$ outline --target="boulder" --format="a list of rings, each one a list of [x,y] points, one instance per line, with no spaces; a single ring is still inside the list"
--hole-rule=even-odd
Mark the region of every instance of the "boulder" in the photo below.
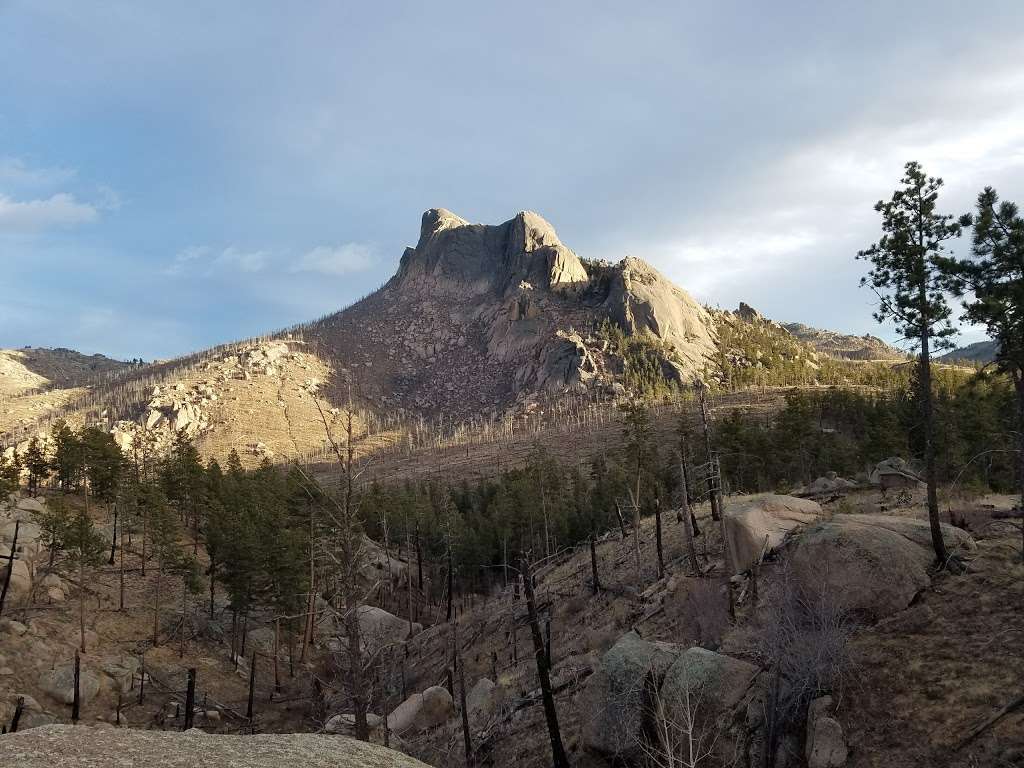
[[[46,506],[44,502],[38,498],[26,497],[27,498],[22,498],[17,502],[16,509],[31,514],[40,514],[46,512]]]
[[[39,686],[46,694],[59,703],[70,705],[74,700],[74,665],[71,661],[57,666],[46,672],[40,677]],[[79,691],[81,704],[86,704],[96,696],[100,689],[100,680],[97,674],[85,666],[81,666],[80,670]]]
[[[729,499],[723,512],[725,531],[732,554],[736,572],[742,572],[748,570],[757,563],[763,552],[772,551],[781,545],[788,534],[798,527],[816,522],[820,518],[822,511],[820,505],[813,501],[792,496],[769,494],[754,495]]]
[[[335,715],[328,719],[324,727],[325,732],[331,734],[350,734],[354,732],[355,718],[354,714],[348,713],[344,713]],[[367,725],[371,731],[381,727],[383,722],[382,718],[378,715],[367,712]]]
[[[640,754],[640,740],[643,728],[643,713],[647,680],[652,676],[655,686],[683,650],[680,646],[646,641],[633,631],[624,635],[602,657],[595,673],[590,676],[582,694],[579,707],[583,718],[582,741],[586,748],[603,755],[628,760]]]
[[[105,674],[112,679],[115,685],[122,693],[126,693],[133,688],[135,677],[140,671],[140,663],[138,659],[132,656],[124,656],[119,658],[104,662],[102,669]]]
[[[923,485],[923,480],[904,459],[897,457],[890,457],[879,462],[871,472],[869,476],[869,482],[873,485],[879,485],[883,491],[891,489],[906,489],[913,490]]]
[[[11,573],[8,588],[8,597],[19,597],[26,596],[30,593],[32,585],[31,573],[27,564],[24,560],[18,559],[13,561],[13,566],[4,566],[0,567],[0,580],[6,578],[7,572],[10,568]]]
[[[422,731],[445,723],[455,712],[453,699],[445,687],[433,686],[420,693],[411,695],[388,715],[388,724],[390,729],[399,734],[414,731]]]
[[[406,641],[409,636],[409,622],[378,607],[365,605],[358,608],[358,614],[362,643],[369,649],[374,649],[388,644]],[[415,634],[417,625],[413,623],[413,631]]]
[[[808,768],[840,768],[846,764],[848,752],[842,727],[838,721],[830,716],[833,704],[831,696],[824,696],[812,701],[809,707],[806,731],[805,755]]]
[[[928,570],[934,562],[928,521],[879,515],[837,515],[830,521],[817,523],[793,539],[787,549],[793,572],[803,584],[819,589],[827,589],[844,609],[864,619],[874,621],[904,610],[921,590],[930,585]],[[974,549],[973,540],[961,530],[942,524],[944,540],[951,552]]]
[[[823,476],[818,478],[800,490],[798,495],[810,497],[819,496],[856,488],[858,484],[853,481],[840,477],[834,472],[829,472]]]
[[[36,542],[42,532],[39,525],[33,522],[22,519],[19,526],[19,521],[12,519],[0,528],[0,539],[8,543],[13,541],[16,525],[18,529],[18,543],[19,547]]]
[[[504,689],[487,678],[480,678],[467,693],[466,704],[470,721],[475,725],[484,725],[494,716],[502,702]]]
[[[0,723],[6,726],[10,725],[17,706],[18,699],[23,697],[23,707],[18,727],[20,732],[26,730],[55,722],[56,718],[45,711],[36,699],[26,693],[12,693],[0,694]]]
[[[0,632],[4,632],[12,634],[15,636],[22,636],[26,634],[28,630],[25,624],[11,619],[0,619]]]
[[[94,768],[116,764],[162,768],[179,768],[183,766],[216,766],[220,768],[280,768],[285,765],[300,768],[428,768],[424,763],[395,751],[341,736],[305,733],[254,734],[238,735],[208,734],[197,728],[184,732],[145,730],[141,728],[97,728],[88,726],[51,725],[0,737],[0,763],[19,768]]]
[[[660,695],[670,722],[680,723],[685,722],[684,717],[687,704],[699,701],[702,709],[718,714],[730,712],[744,699],[759,671],[757,667],[747,662],[699,647],[688,648],[677,658],[666,671],[660,690]]]

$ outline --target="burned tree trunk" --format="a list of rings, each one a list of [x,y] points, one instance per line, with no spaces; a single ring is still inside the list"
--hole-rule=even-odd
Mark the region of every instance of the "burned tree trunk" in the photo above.
[[[569,763],[562,742],[550,679],[547,655],[541,631],[532,580],[530,565],[527,557],[523,556],[520,561],[534,650],[544,709],[551,744],[553,764],[554,768],[569,768]]]
[[[16,520],[14,534],[9,556],[7,557],[8,565],[5,575],[2,590],[0,593],[0,616],[2,614],[13,571],[13,565],[17,556],[17,543],[20,525],[20,520]]]
[[[663,546],[662,517],[661,512],[660,499],[656,497],[655,502],[656,534],[656,547],[658,563],[658,579],[664,578],[665,572]]]
[[[693,515],[689,505],[688,480],[684,449],[681,445],[680,458],[681,490],[680,497],[680,517],[683,524],[685,541],[687,549],[687,555],[690,559],[692,571],[695,576],[700,576],[700,567],[697,559],[693,521]]]

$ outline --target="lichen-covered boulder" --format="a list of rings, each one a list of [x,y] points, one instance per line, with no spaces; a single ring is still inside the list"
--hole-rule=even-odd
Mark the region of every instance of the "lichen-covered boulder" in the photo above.
[[[46,672],[40,677],[39,686],[46,694],[59,703],[69,705],[74,702],[74,665],[71,661],[59,665]],[[84,665],[80,667],[79,686],[80,703],[84,705],[91,701],[98,693],[100,689],[100,677]]]
[[[837,515],[831,521],[821,522],[806,529],[787,546],[787,560],[800,583],[817,590],[826,590],[841,608],[865,620],[874,621],[904,610],[919,592],[930,585],[929,569],[935,561],[928,520],[879,515]],[[941,530],[947,547],[951,552],[972,550],[975,544],[968,534],[944,523]]]
[[[665,707],[666,715],[672,722],[684,722],[684,709],[698,701],[702,709],[715,713],[728,713],[741,702],[750,689],[759,670],[756,666],[742,660],[698,647],[688,649],[678,657],[666,671],[660,690],[660,695]]]
[[[683,651],[680,646],[643,640],[636,632],[629,632],[622,637],[602,656],[597,670],[588,680],[579,703],[582,725],[582,740],[585,747],[605,756],[629,759],[639,754],[647,694],[644,686],[659,685],[664,674]]]

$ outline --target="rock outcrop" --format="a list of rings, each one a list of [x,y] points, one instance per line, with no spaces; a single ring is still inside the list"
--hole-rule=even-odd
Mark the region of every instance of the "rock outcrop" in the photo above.
[[[805,754],[808,768],[841,768],[847,763],[848,751],[843,730],[841,724],[831,716],[833,701],[830,696],[824,696],[812,701],[809,707],[807,722]]]
[[[300,734],[214,735],[195,730],[183,733],[162,731],[49,725],[4,736],[0,740],[0,762],[21,768],[105,768],[111,764],[111,755],[125,756],[132,764],[152,768],[184,768],[188,766],[208,765],[220,768],[279,768],[283,766],[302,766],[306,768],[428,768],[420,761],[383,747],[335,735]]]
[[[454,701],[446,688],[439,686],[431,686],[421,693],[413,694],[392,711],[388,716],[388,725],[390,729],[399,734],[426,730],[443,724],[455,714]]]
[[[646,740],[660,729],[677,737],[689,724],[701,730],[700,737],[724,754],[749,740],[747,732],[733,731],[732,726],[758,691],[756,687],[759,669],[748,662],[701,648],[645,641],[634,631],[623,636],[601,659],[597,669],[588,681],[579,701],[579,710],[583,719],[582,742],[587,750],[608,759],[629,763],[644,754]]]
[[[781,545],[788,534],[798,527],[816,522],[820,518],[822,511],[819,504],[811,500],[775,494],[760,494],[751,496],[730,498],[724,510],[725,531],[736,571],[741,572],[748,570],[757,563],[762,555],[772,551]]]
[[[928,520],[873,514],[869,515],[840,515],[808,527],[790,541],[786,548],[786,557],[798,579],[809,587],[828,590],[843,608],[867,620],[877,620],[904,610],[919,592],[930,584],[929,568],[935,563]],[[949,552],[971,551],[975,545],[967,532],[942,523],[943,538]]]
[[[382,289],[353,306],[306,328],[303,333],[340,364],[338,373],[358,379],[361,391],[377,404],[415,411],[443,411],[448,414],[503,411],[521,399],[615,383],[623,371],[623,359],[596,334],[602,321],[610,321],[628,333],[648,336],[667,376],[683,379],[703,370],[714,343],[714,320],[704,308],[645,262],[629,257],[617,264],[584,261],[562,243],[551,224],[535,213],[525,211],[499,225],[472,224],[445,209],[431,209],[423,215],[418,243],[403,254],[398,272]],[[442,377],[447,384],[439,390],[435,383]]]
[[[74,664],[69,662],[61,664],[46,672],[40,678],[38,687],[58,703],[70,705],[74,700]],[[83,665],[80,670],[79,683],[80,704],[84,705],[91,701],[99,692],[101,683],[99,675]]]
[[[603,656],[597,669],[587,682],[580,703],[580,710],[583,716],[582,741],[587,748],[605,756],[629,759],[640,753],[640,740],[644,724],[644,712],[646,699],[645,684],[649,676],[659,681],[683,650],[678,646],[644,640],[635,631],[624,635]]]

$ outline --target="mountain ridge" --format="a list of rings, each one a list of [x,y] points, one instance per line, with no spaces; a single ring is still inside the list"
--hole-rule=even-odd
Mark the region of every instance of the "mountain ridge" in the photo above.
[[[610,401],[632,393],[649,395],[702,378],[729,385],[770,380],[772,366],[783,365],[801,381],[819,371],[817,350],[743,303],[734,313],[705,307],[643,260],[629,255],[617,262],[582,259],[560,240],[553,226],[538,213],[524,211],[497,225],[472,224],[448,210],[434,207],[422,215],[416,245],[406,248],[395,273],[381,288],[342,310],[296,327],[142,367],[128,368],[86,388],[38,393],[31,398],[12,398],[0,411],[0,441],[21,446],[59,416],[77,423],[97,423],[112,431],[124,450],[134,450],[144,443],[158,451],[183,429],[206,455],[221,458],[234,449],[247,465],[268,458],[296,458],[325,450],[325,428],[339,430],[338,414],[352,402],[359,413],[357,428],[381,445],[411,439],[408,424],[427,418],[449,423],[509,420],[539,408],[552,397],[566,396]]]

